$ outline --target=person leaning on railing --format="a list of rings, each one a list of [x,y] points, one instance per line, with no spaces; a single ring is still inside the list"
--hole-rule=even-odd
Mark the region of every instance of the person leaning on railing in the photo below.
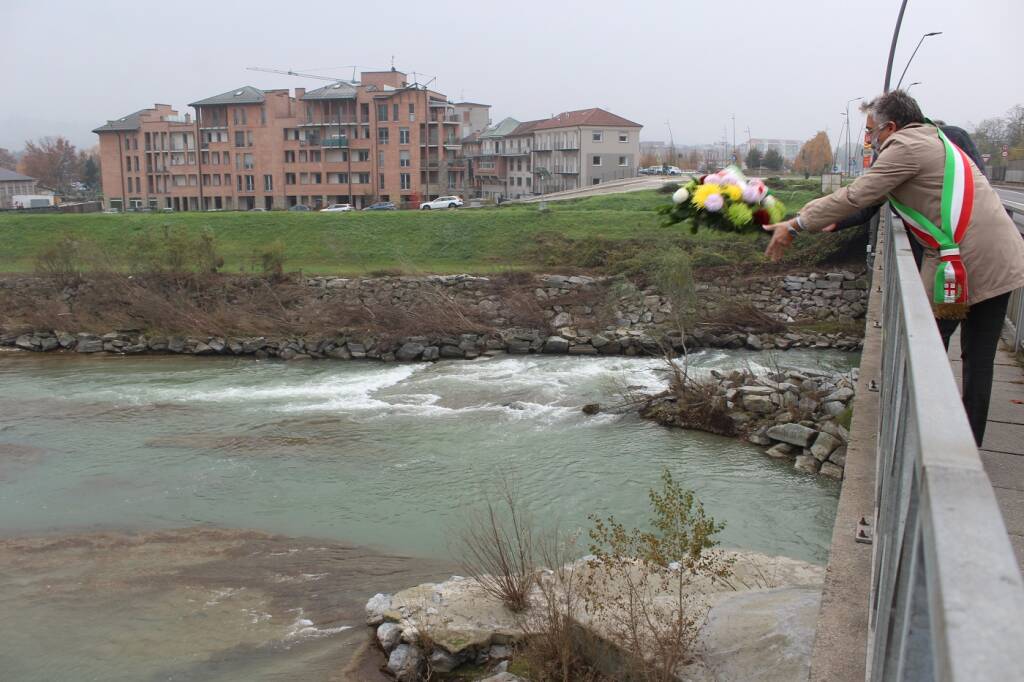
[[[989,404],[995,354],[1010,292],[1024,285],[1024,241],[1002,206],[1001,201],[977,166],[934,125],[925,119],[916,101],[899,89],[881,96],[861,107],[867,114],[867,134],[878,155],[874,165],[847,187],[806,204],[795,219],[763,227],[773,234],[765,255],[777,261],[802,231],[818,232],[856,212],[888,201],[903,219],[909,233],[925,247],[920,271],[945,345],[962,321],[961,341],[963,365],[963,402],[977,445],[982,443]]]

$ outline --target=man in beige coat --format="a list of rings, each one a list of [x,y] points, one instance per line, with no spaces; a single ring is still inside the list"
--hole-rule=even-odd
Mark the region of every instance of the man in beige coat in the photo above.
[[[876,205],[888,198],[919,213],[936,225],[941,225],[941,204],[946,165],[946,147],[934,126],[926,122],[914,98],[899,90],[881,96],[863,107],[867,114],[867,134],[879,155],[874,165],[852,184],[806,205],[795,219],[763,228],[773,233],[766,255],[775,261],[803,231],[816,232],[865,207]],[[968,283],[966,302],[968,306],[961,336],[963,367],[963,402],[978,446],[983,440],[993,376],[993,362],[1010,292],[1024,285],[1024,241],[983,174],[967,159],[973,180],[973,209],[958,247]],[[920,239],[926,249],[920,272],[930,297],[940,253]],[[939,319],[938,325],[946,347],[961,319]]]

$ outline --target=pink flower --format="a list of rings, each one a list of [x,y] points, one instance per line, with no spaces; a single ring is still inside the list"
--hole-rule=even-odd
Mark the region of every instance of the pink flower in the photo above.
[[[757,187],[753,183],[749,183],[743,188],[742,197],[743,201],[748,204],[756,204],[760,200],[759,191]]]
[[[722,176],[718,173],[713,173],[708,175],[704,179],[703,184],[721,184],[722,180]]]
[[[712,212],[717,212],[721,210],[724,204],[724,200],[721,194],[716,193],[708,195],[706,198],[704,206],[705,210]]]

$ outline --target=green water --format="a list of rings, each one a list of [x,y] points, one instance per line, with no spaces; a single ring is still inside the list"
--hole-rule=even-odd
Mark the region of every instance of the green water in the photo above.
[[[466,517],[503,478],[514,482],[524,505],[544,524],[586,528],[588,514],[614,515],[628,525],[644,523],[647,493],[665,467],[701,498],[710,514],[727,523],[722,544],[825,562],[839,489],[833,481],[801,474],[744,443],[706,434],[668,430],[627,415],[582,415],[581,404],[608,401],[625,385],[657,387],[663,381],[658,360],[624,358],[500,357],[469,362],[405,365],[350,362],[270,363],[225,359],[46,356],[2,352],[0,375],[0,555],[0,604],[0,666],[26,680],[62,679],[63,671],[77,670],[75,679],[263,679],[247,667],[254,659],[312,679],[338,662],[322,651],[346,626],[358,626],[358,605],[378,589],[399,589],[402,580],[445,569],[453,560],[451,545]],[[65,607],[90,614],[81,622],[69,618],[65,638],[80,643],[57,654],[32,650]],[[710,351],[692,356],[698,369],[768,364],[764,354]],[[855,359],[845,354],[789,353],[777,357],[784,365],[846,368]],[[164,648],[152,656],[132,651],[137,612]],[[216,628],[224,643],[178,635],[184,613]],[[115,676],[93,640],[126,640],[116,659],[133,661]],[[315,545],[323,547],[296,564],[261,564],[252,557],[303,556]],[[213,619],[225,589],[231,599],[258,597]],[[235,593],[231,578],[208,580],[211,561],[250,591]],[[219,529],[230,535],[197,539],[195,527]],[[120,593],[131,594],[132,611],[108,603]],[[325,593],[343,594],[335,611],[323,607]],[[280,642],[306,642],[303,657]],[[63,585],[65,603],[49,596],[53,585]],[[224,657],[242,645],[249,655]],[[395,563],[380,571],[382,556]]]

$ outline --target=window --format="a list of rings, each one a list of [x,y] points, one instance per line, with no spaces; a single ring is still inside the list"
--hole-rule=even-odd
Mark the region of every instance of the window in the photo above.
[[[392,120],[397,122],[399,119],[399,104],[395,102],[392,106]]]
[[[531,177],[526,177],[526,186],[529,187],[531,186]]]
[[[620,156],[619,155],[618,160],[619,158],[618,165],[624,167],[628,166],[628,160],[626,156]]]
[[[291,150],[286,150],[284,153],[284,163],[295,163],[296,159],[295,151]]]
[[[224,185],[226,186],[230,186],[231,182],[231,175],[229,174],[224,174]]]
[[[242,176],[237,174],[236,179],[236,184],[238,192],[242,191]]]
[[[627,132],[622,132],[620,131],[618,135],[618,139],[620,143],[626,143],[629,141]]]
[[[243,125],[247,125],[247,110],[245,107],[241,108],[241,121]]]
[[[356,150],[356,162],[364,162],[369,161],[369,150]]]
[[[234,147],[245,147],[245,131],[235,131],[235,136]]]
[[[411,167],[411,161],[410,152],[407,150],[400,150],[400,167]]]
[[[377,104],[377,117],[378,121],[388,121],[388,108],[386,103],[384,104]]]
[[[131,172],[132,168],[132,162],[131,157],[130,155],[125,157],[125,169],[127,172]]]
[[[377,163],[379,168],[383,168],[385,164],[385,155],[383,151],[379,151],[378,154],[378,158]]]
[[[328,183],[345,184],[348,182],[348,173],[328,173]]]
[[[400,189],[405,190],[411,189],[411,174],[407,173],[400,173]]]
[[[311,184],[322,184],[322,174],[318,172],[310,174],[310,180]]]
[[[385,187],[385,177],[383,173],[379,173],[379,189],[384,189]]]
[[[600,184],[601,180],[598,178],[594,178],[592,182],[593,185],[597,185]]]
[[[311,104],[307,103],[306,108],[305,106],[306,120],[308,122],[313,122],[313,108]]]
[[[254,161],[253,154],[249,153],[243,154],[244,160],[243,165],[245,169],[254,169]]]
[[[360,122],[369,123],[369,103],[360,103]]]
[[[209,164],[210,160],[210,155],[208,151],[205,151],[201,152],[201,163],[204,164]]]
[[[230,165],[230,153],[225,151],[224,153],[223,151],[223,164],[226,165]]]
[[[262,106],[260,109],[260,121],[261,125],[266,125],[267,119],[266,107]]]
[[[405,145],[410,144],[410,131],[408,127],[404,127],[399,129],[399,143]]]
[[[309,153],[309,161],[317,163],[321,162],[321,150],[311,150]]]
[[[595,166],[601,166],[601,157],[598,155],[594,155],[592,158],[592,165]]]
[[[285,173],[285,185],[296,185],[296,173]]]
[[[378,131],[378,144],[388,144],[389,140],[389,128],[385,127],[379,127],[377,133]]]
[[[522,186],[523,182],[523,178],[521,177],[517,177],[516,180],[516,185],[518,186]]]
[[[215,186],[221,186],[222,182],[222,178],[220,174],[216,174],[212,175],[212,185]]]
[[[592,131],[592,141],[597,142],[603,142],[603,131]]]
[[[415,104],[411,102],[408,105],[408,121],[415,121]]]
[[[253,135],[252,131],[246,131],[246,146],[251,147],[253,146]]]
[[[308,159],[308,154],[306,150],[300,150],[298,156],[298,163],[306,163]]]
[[[239,113],[239,109],[236,107],[232,109],[233,115],[233,122],[235,126],[239,125],[240,118]]]
[[[255,191],[255,176],[251,175],[245,175],[245,191],[250,192]]]
[[[273,175],[264,175],[264,191],[269,192],[273,190]]]
[[[370,173],[356,173],[356,184],[370,184]]]

